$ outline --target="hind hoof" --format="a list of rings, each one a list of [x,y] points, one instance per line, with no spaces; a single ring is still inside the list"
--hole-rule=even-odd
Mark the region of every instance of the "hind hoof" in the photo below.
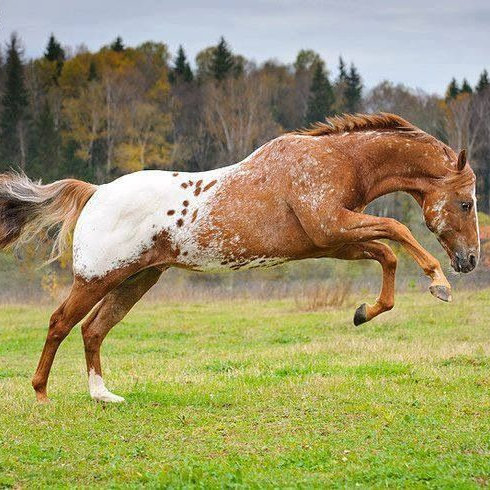
[[[448,287],[440,285],[436,285],[438,286],[430,286],[429,289],[432,295],[437,298],[443,301],[448,302],[452,301],[452,298],[451,291]]]
[[[357,326],[368,321],[367,314],[367,308],[366,303],[365,303],[360,306],[357,309],[355,313],[353,321],[355,326]]]

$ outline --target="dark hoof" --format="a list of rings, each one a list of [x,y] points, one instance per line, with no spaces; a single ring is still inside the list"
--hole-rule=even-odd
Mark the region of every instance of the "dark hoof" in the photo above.
[[[451,290],[445,286],[438,285],[436,286],[430,286],[429,289],[432,295],[439,299],[443,301],[448,302],[452,301],[452,299]]]
[[[365,303],[360,306],[357,309],[355,313],[353,321],[355,326],[357,326],[368,321],[367,314],[367,310],[366,303]]]

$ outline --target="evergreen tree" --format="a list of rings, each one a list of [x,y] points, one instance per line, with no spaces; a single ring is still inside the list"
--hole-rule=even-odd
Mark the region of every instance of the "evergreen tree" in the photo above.
[[[459,95],[461,91],[455,78],[453,77],[449,85],[448,86],[446,93],[446,100],[454,99],[455,98]]]
[[[45,51],[44,56],[47,60],[52,61],[65,61],[65,53],[61,45],[56,39],[53,34],[51,34],[48,41],[48,44]]]
[[[116,52],[120,52],[124,51],[125,48],[121,36],[117,36],[113,43],[110,46],[111,49]]]
[[[98,77],[96,65],[94,60],[91,60],[89,66],[88,78],[87,76],[88,81],[93,81],[98,79]]]
[[[463,81],[461,89],[461,93],[466,93],[470,94],[473,92],[472,88],[466,79],[466,77]]]
[[[354,113],[360,111],[360,106],[363,86],[362,85],[361,78],[356,68],[352,62],[349,72],[346,77],[345,84],[345,90],[344,94],[345,102],[345,111],[350,113]]]
[[[232,53],[223,37],[221,37],[220,41],[214,50],[211,62],[211,71],[213,76],[216,80],[221,81],[228,77],[231,73],[234,66],[234,62]]]
[[[33,129],[33,133],[31,141],[30,158],[29,166],[31,175],[42,177],[46,179],[55,179],[61,177],[60,166],[60,160],[61,138],[59,132],[55,126],[53,115],[47,102],[46,101],[39,115],[34,122]]]
[[[318,121],[323,121],[328,116],[332,114],[332,108],[334,101],[334,96],[332,87],[322,62],[317,62],[314,69],[313,74],[308,101],[306,117],[306,124]]]
[[[187,82],[191,82],[193,79],[193,73],[189,63],[188,62],[183,48],[180,44],[178,51],[173,71],[171,73],[171,79],[172,83],[176,82],[180,80]]]
[[[60,76],[63,66],[65,59],[65,53],[59,42],[55,39],[54,34],[51,34],[48,41],[48,44],[45,51],[44,56],[46,60],[56,63],[56,72],[55,81]]]
[[[0,93],[4,92],[3,91],[4,75],[4,71],[3,54],[0,46]]]
[[[5,79],[4,92],[1,101],[2,109],[0,119],[0,126],[2,158],[0,165],[5,169],[12,165],[20,165],[21,168],[25,168],[26,156],[26,136],[25,132],[28,101],[27,94],[24,84],[24,76],[20,50],[18,46],[19,42],[16,34],[12,34],[10,42],[7,47],[7,58],[5,68]]]
[[[482,92],[490,86],[490,83],[487,70],[485,69],[484,69],[480,76],[479,80],[475,88],[476,92],[480,93]]]
[[[342,57],[340,55],[339,59],[339,63],[338,68],[339,72],[338,79],[339,82],[345,82],[347,79],[347,75],[346,66]]]

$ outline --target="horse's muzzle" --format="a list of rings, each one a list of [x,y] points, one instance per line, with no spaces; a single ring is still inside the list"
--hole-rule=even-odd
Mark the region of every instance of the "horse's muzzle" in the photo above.
[[[473,252],[461,253],[463,252],[456,252],[452,261],[452,265],[453,269],[457,272],[467,273],[471,271],[476,267],[477,263],[477,255]]]

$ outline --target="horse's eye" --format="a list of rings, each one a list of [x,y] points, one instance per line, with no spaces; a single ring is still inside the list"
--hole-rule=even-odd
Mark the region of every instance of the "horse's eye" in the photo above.
[[[472,208],[473,203],[471,202],[461,202],[461,209],[465,212],[469,212]]]

